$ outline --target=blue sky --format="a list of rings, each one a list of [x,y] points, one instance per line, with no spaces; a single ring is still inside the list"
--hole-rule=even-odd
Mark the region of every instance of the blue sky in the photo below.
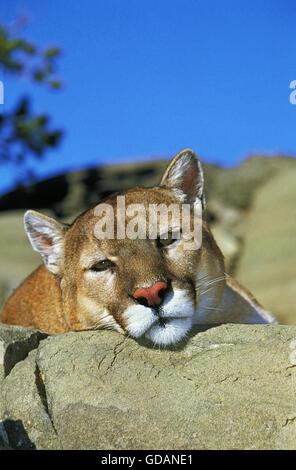
[[[68,169],[168,156],[172,156],[184,147],[191,147],[198,153],[202,160],[232,166],[251,153],[285,153],[296,155],[296,106],[289,102],[289,83],[296,78],[296,44],[295,23],[296,3],[292,0],[96,0],[53,0],[47,3],[36,0],[11,0],[0,3],[0,20],[7,23],[24,14],[29,18],[29,24],[22,33],[24,37],[42,47],[57,45],[64,51],[58,62],[58,72],[64,83],[63,90],[51,93],[44,87],[0,75],[5,91],[5,104],[0,106],[0,112],[11,109],[21,95],[28,94],[33,98],[33,111],[49,113],[52,117],[52,125],[65,129],[65,137],[57,149],[48,153],[42,161],[30,160],[39,179]],[[1,165],[0,170],[0,193],[12,185],[16,177],[16,168]]]

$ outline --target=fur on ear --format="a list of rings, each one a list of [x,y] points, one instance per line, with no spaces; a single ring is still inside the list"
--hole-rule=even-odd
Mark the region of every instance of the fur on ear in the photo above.
[[[203,209],[205,209],[204,182],[203,170],[199,159],[193,151],[189,149],[185,149],[176,155],[166,170],[162,178],[160,185],[172,189],[181,198],[182,202],[193,203],[198,199],[201,203]]]
[[[60,275],[62,271],[62,259],[64,236],[67,230],[67,226],[45,215],[33,210],[28,210],[24,216],[24,227],[30,242],[34,251],[36,251],[40,253],[48,270],[57,275]]]

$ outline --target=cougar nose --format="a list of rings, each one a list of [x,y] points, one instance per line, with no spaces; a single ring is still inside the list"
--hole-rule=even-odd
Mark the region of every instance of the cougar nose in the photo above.
[[[133,294],[133,298],[137,300],[141,304],[151,307],[157,307],[161,304],[163,300],[163,296],[168,287],[167,283],[163,281],[156,281],[152,286],[146,287],[137,288]]]

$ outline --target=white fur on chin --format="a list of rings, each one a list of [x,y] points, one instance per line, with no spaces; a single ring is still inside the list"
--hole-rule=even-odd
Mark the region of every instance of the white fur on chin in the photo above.
[[[170,320],[164,325],[157,324],[153,326],[145,333],[145,337],[153,342],[153,343],[164,346],[175,343],[179,341],[185,337],[190,330],[192,326],[192,318],[179,318]]]
[[[144,336],[156,344],[163,345],[168,345],[180,341],[188,333],[191,328],[193,323],[194,307],[193,303],[189,298],[186,292],[180,289],[176,289],[165,298],[160,311],[161,317],[165,319],[165,322],[162,326],[159,322],[159,318],[153,309],[140,305],[132,305],[125,310],[124,315],[127,322],[127,330],[130,335],[136,338]]]

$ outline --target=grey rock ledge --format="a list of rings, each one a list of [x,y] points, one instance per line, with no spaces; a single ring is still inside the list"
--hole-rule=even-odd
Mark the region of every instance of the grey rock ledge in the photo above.
[[[296,326],[262,325],[238,325],[228,324],[202,329],[190,337],[187,343],[173,349],[152,349],[147,342],[140,344],[115,332],[107,331],[80,332],[48,337],[38,331],[25,328],[0,325],[0,335],[2,358],[0,381],[0,448],[25,449],[171,449],[296,449],[296,370],[293,352],[296,336]]]

